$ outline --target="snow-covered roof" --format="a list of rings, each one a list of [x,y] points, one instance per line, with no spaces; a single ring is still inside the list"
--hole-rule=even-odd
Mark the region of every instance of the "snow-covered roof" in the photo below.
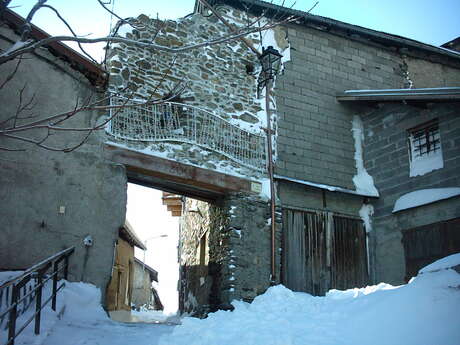
[[[143,250],[147,249],[137,235],[134,230],[130,223],[126,220],[124,225],[120,230],[123,235],[127,237],[128,242],[133,245]]]
[[[134,261],[138,264],[146,269],[149,273],[151,277],[151,279],[157,282],[158,282],[158,272],[154,269],[136,257],[134,257]]]
[[[296,179],[280,175],[275,174],[274,177],[277,180],[282,180],[296,183],[328,191],[333,192],[338,192],[366,197],[373,198],[378,198],[378,195],[373,194],[368,192],[356,191],[349,189],[337,186],[333,186],[304,180]]]
[[[105,84],[108,77],[107,73],[102,68],[92,61],[60,41],[54,41],[45,46],[52,54],[69,63],[70,67],[80,72],[93,84],[98,86]],[[12,30],[17,31],[24,25],[25,20],[22,16],[7,8],[2,13],[2,19]],[[31,23],[31,37],[36,40],[43,40],[52,36],[35,25]]]
[[[408,209],[413,208],[443,200],[454,197],[460,195],[460,187],[452,187],[450,188],[440,188],[424,189],[411,192],[403,195],[397,199],[394,206],[393,213]]]

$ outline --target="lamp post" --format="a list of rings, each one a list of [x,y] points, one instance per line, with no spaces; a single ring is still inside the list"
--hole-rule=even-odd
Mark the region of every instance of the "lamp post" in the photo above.
[[[153,239],[168,237],[168,235],[167,234],[163,234],[161,235],[153,236],[146,239],[143,243],[145,248],[143,252],[143,271],[145,271],[145,264],[146,256],[147,246],[147,242]]]
[[[271,217],[271,284],[274,285],[276,278],[275,251],[275,193],[273,173],[272,135],[270,100],[270,93],[274,79],[280,68],[282,55],[275,49],[271,45],[265,49],[263,48],[262,53],[259,57],[262,69],[258,79],[258,89],[259,93],[265,86],[265,99],[267,119],[267,167],[270,183],[270,195]]]

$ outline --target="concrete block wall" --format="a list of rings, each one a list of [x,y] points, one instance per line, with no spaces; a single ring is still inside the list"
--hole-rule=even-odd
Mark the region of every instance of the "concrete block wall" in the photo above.
[[[286,63],[283,74],[277,78],[275,90],[279,117],[277,142],[278,158],[276,162],[276,173],[293,178],[354,189],[352,178],[355,174],[354,143],[351,131],[352,111],[336,101],[336,93],[351,89],[367,89],[402,88],[405,83],[402,59],[399,54],[328,33],[297,25],[288,27],[288,39],[291,46],[291,61]]]
[[[453,218],[460,216],[459,199],[453,199],[394,214],[392,212],[395,202],[400,196],[419,189],[453,187],[460,187],[460,149],[460,119],[458,115],[458,103],[444,104],[431,104],[424,108],[394,103],[379,105],[362,117],[365,130],[364,155],[367,169],[380,193],[380,198],[372,202],[375,209],[373,220],[372,243],[375,266],[374,278],[375,282],[383,281],[391,283],[401,283],[405,275],[405,265],[401,231],[402,230]],[[421,176],[409,177],[409,158],[408,135],[407,130],[436,118],[438,119],[444,163],[444,167]]]
[[[16,152],[0,151],[0,190],[2,229],[0,233],[0,269],[24,269],[70,246],[75,246],[76,250],[70,260],[70,280],[90,282],[101,288],[103,295],[110,277],[115,244],[119,227],[123,225],[126,209],[126,177],[124,168],[105,160],[102,145],[104,138],[100,133],[94,133],[85,145],[70,153],[48,151],[26,143],[0,138],[0,147],[26,150]],[[98,96],[96,90],[81,73],[75,71],[66,63],[43,50],[34,55],[29,55],[21,63],[15,76],[0,92],[0,123],[14,114],[19,102],[19,91],[26,85],[23,97],[27,101],[35,94],[31,114],[35,115],[34,120],[74,109],[76,101]],[[54,133],[47,145],[67,147],[78,143],[86,133]],[[96,123],[99,113],[86,111],[79,114],[63,125],[71,127],[87,127]],[[0,65],[2,79],[13,71],[16,65],[15,61]],[[37,130],[20,135],[43,138],[46,133]],[[83,240],[89,234],[93,239],[93,247],[84,247]],[[1,35],[16,39],[7,28],[2,28]],[[1,40],[0,48],[5,49],[10,43]],[[59,213],[61,205],[65,207],[64,213]]]

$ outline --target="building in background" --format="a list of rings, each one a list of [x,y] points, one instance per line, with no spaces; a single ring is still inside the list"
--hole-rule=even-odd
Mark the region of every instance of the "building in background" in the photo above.
[[[109,312],[122,310],[131,311],[133,303],[133,293],[136,281],[136,266],[134,254],[134,248],[135,246],[143,250],[147,249],[138,237],[128,221],[125,221],[125,225],[119,229],[119,236],[115,248],[114,261],[111,278],[106,290],[106,307]]]
[[[155,310],[163,310],[164,308],[157,291],[152,284],[154,281],[158,283],[158,272],[137,258],[135,256],[134,261],[134,274],[132,296],[132,307],[138,310],[142,309]]]

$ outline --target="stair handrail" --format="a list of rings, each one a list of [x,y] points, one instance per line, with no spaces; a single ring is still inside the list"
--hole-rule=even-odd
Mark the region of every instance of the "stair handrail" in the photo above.
[[[0,312],[0,321],[9,313],[8,328],[8,335],[7,342],[3,345],[13,345],[17,336],[35,319],[35,327],[34,331],[37,336],[40,332],[41,310],[52,300],[52,309],[56,312],[57,294],[65,285],[65,281],[58,287],[58,275],[63,270],[63,278],[67,281],[68,275],[69,258],[75,250],[75,247],[70,247],[59,252],[45,259],[29,268],[18,276],[0,285],[0,292],[11,290],[11,302],[7,309]],[[16,331],[16,322],[18,317],[21,313],[18,314],[18,307],[20,303],[26,301],[27,298],[31,299],[35,299],[35,313],[28,319],[24,323],[18,331]],[[42,303],[42,294],[43,286],[52,278],[52,293],[50,297]],[[36,281],[33,287],[29,287],[29,291],[23,288],[33,279]],[[52,274],[46,274],[51,267],[52,269]],[[25,291],[21,297],[21,289]],[[64,265],[58,266],[64,261]]]

